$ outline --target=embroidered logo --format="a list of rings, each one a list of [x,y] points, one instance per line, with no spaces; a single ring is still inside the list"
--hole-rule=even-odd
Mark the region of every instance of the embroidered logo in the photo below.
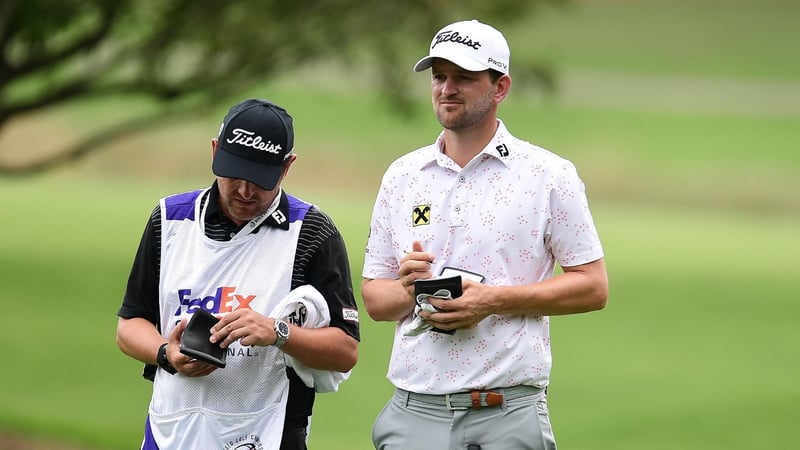
[[[481,47],[481,43],[478,41],[474,41],[468,36],[462,36],[456,31],[445,30],[438,34],[435,39],[436,42],[432,45],[432,49],[437,45],[441,43],[450,42],[458,43],[464,45],[473,49],[477,50]]]
[[[413,208],[412,217],[412,223],[414,227],[422,225],[426,225],[430,224],[430,220],[431,208],[429,204],[419,205]]]
[[[234,143],[242,146],[264,151],[274,154],[279,154],[282,148],[280,144],[274,144],[269,140],[265,142],[261,136],[256,136],[254,132],[239,128],[232,130],[232,136],[225,141],[232,144]]]
[[[308,311],[305,305],[301,303],[296,308],[296,309],[287,315],[287,320],[291,323],[295,325],[300,327],[304,326],[308,318]]]
[[[504,62],[496,60],[490,57],[489,59],[488,57],[488,64],[494,65],[494,66],[498,67],[500,71],[504,71],[508,69],[508,66]]]
[[[343,319],[347,321],[358,323],[359,321],[359,314],[357,310],[350,308],[342,308],[342,311]]]
[[[501,157],[505,157],[509,155],[509,153],[508,149],[505,144],[501,144],[495,147]]]
[[[280,225],[287,221],[287,219],[283,212],[279,210],[276,210],[271,216],[276,223]]]

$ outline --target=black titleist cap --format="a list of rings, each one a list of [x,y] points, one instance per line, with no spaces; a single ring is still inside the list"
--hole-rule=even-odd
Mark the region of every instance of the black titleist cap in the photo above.
[[[220,127],[217,149],[212,165],[212,171],[217,176],[247,180],[266,190],[274,189],[282,172],[285,162],[291,154],[294,142],[294,137],[292,117],[282,108],[267,100],[259,99],[248,99],[233,106],[226,115]]]

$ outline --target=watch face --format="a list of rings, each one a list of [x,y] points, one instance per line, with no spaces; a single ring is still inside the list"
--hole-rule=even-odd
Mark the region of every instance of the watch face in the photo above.
[[[288,335],[289,333],[289,329],[288,325],[284,322],[278,322],[277,326],[280,333],[284,336]]]

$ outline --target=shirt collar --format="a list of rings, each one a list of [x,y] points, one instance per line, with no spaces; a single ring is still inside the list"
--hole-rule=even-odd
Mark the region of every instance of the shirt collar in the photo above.
[[[495,133],[489,142],[473,160],[479,159],[484,160],[491,158],[498,160],[505,165],[509,165],[508,157],[510,151],[506,143],[510,135],[506,127],[501,119],[497,119],[498,125]],[[443,153],[444,145],[444,130],[438,136],[429,155],[430,157],[428,163],[438,162],[439,165],[448,166],[448,161],[453,162]]]

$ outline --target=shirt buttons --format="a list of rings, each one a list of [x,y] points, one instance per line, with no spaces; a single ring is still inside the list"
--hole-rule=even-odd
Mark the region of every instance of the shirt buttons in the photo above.
[[[235,232],[231,232],[229,235],[230,238],[234,238],[236,235],[236,233]]]
[[[461,183],[465,183],[466,181],[466,177],[464,175],[460,175],[458,178],[458,181]]]

